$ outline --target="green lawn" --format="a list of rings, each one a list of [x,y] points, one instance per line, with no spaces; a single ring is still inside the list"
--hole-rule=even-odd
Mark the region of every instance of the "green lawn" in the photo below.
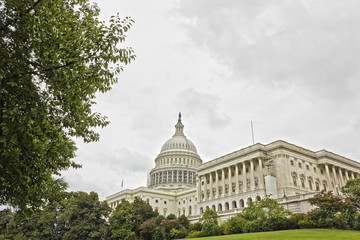
[[[213,240],[217,239],[222,240],[256,240],[260,239],[273,240],[318,240],[327,240],[331,239],[342,240],[360,240],[360,231],[341,230],[329,229],[299,229],[297,230],[289,230],[269,232],[253,233],[240,234],[220,236],[209,237],[199,238],[192,238],[194,239],[209,240]]]

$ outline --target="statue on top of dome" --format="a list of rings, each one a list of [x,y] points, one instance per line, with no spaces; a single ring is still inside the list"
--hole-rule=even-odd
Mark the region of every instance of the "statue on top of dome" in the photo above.
[[[179,112],[179,117],[178,122],[181,122],[181,112]]]

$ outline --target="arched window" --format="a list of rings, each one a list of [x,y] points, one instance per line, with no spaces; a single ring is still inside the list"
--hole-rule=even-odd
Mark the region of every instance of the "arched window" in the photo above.
[[[261,199],[261,197],[260,196],[256,196],[256,201],[260,201]]]
[[[200,208],[200,213],[203,214],[204,210],[203,212],[203,207]]]
[[[222,211],[222,204],[218,204],[218,211]]]
[[[323,182],[323,190],[326,191],[327,191],[327,184],[325,180]]]
[[[250,196],[247,200],[247,202],[252,202],[252,198]]]
[[[305,182],[304,177],[301,177],[300,179],[302,188],[305,188]]]
[[[225,204],[225,210],[229,210],[229,203],[227,201]]]
[[[320,185],[318,181],[315,182],[316,190],[316,191],[320,191]]]
[[[232,201],[232,209],[236,209],[237,208],[237,204],[236,201]]]
[[[192,210],[191,206],[189,206],[188,215],[191,215],[192,214]]]
[[[212,210],[216,211],[215,205],[212,205]]]
[[[242,198],[239,203],[241,204],[239,204],[242,209],[244,206],[244,200]]]

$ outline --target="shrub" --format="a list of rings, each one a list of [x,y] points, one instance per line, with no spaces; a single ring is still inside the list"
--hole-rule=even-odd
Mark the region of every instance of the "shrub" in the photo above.
[[[202,233],[203,231],[206,235],[207,236],[211,236],[213,235],[212,230],[213,226],[218,226],[215,223],[211,222],[207,222],[203,224],[202,229]]]
[[[209,236],[207,234],[202,231],[193,231],[188,234],[188,238],[196,238]]]
[[[187,232],[186,228],[182,226],[179,230],[177,229],[171,229],[170,233],[169,234],[169,238],[172,239],[178,239],[186,237],[187,233]]]
[[[245,226],[244,229],[245,231],[243,232],[261,232],[262,230],[262,221],[260,220],[255,220],[251,221],[248,221]]]
[[[189,228],[190,222],[186,216],[182,215],[178,218],[180,224],[186,228],[187,229]]]
[[[307,220],[303,219],[305,220],[299,220],[297,224],[300,229],[306,229],[311,228],[311,223]]]
[[[224,233],[227,234],[231,234],[242,233],[244,227],[247,222],[244,218],[237,216],[229,219],[228,220],[223,226],[224,226]]]
[[[189,230],[191,231],[195,231],[193,232],[197,231],[201,231],[202,227],[202,224],[199,222],[192,224],[189,225]]]
[[[213,225],[211,229],[212,236],[224,235],[224,228],[223,226]]]

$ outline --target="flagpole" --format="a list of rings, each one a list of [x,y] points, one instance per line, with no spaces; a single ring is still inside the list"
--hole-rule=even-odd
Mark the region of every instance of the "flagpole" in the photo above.
[[[254,144],[254,134],[253,127],[253,123],[251,120],[251,126],[252,136],[253,146]]]

